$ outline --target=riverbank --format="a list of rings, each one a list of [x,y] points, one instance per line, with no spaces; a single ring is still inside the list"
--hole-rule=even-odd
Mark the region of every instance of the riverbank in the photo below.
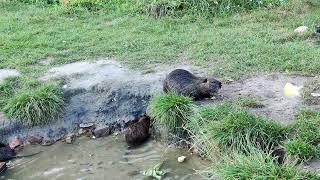
[[[205,106],[209,106],[240,99],[247,111],[259,117],[271,119],[284,125],[295,124],[299,108],[310,108],[319,112],[319,102],[310,93],[318,93],[320,85],[318,82],[320,65],[319,35],[314,32],[314,28],[319,21],[318,13],[320,6],[310,1],[292,1],[284,6],[274,6],[257,8],[253,10],[234,12],[225,16],[199,16],[188,13],[181,15],[174,14],[158,17],[136,10],[131,1],[110,1],[112,6],[94,10],[83,7],[67,7],[53,4],[11,1],[0,1],[0,104],[1,141],[5,142],[18,135],[26,143],[29,135],[41,136],[48,144],[64,139],[69,133],[78,133],[80,123],[92,122],[98,126],[108,126],[110,131],[121,129],[127,123],[145,112],[151,98],[162,93],[162,82],[166,74],[176,68],[185,68],[198,75],[214,76],[224,83],[216,99],[210,99],[197,103]],[[281,93],[286,82],[306,87],[307,96],[300,98],[285,98]],[[300,26],[308,26],[307,30],[301,33],[294,30]],[[51,106],[42,106],[47,103]]]

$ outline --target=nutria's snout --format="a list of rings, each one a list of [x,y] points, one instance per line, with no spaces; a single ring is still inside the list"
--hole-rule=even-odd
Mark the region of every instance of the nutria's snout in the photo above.
[[[217,81],[219,88],[222,88],[222,83],[219,81]]]
[[[219,81],[215,79],[214,78],[211,82],[212,89],[217,92],[220,88],[221,90],[222,85],[223,84]]]

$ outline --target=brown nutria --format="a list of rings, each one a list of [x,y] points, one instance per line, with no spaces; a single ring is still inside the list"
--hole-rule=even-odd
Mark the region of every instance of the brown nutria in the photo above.
[[[222,83],[214,78],[198,77],[194,75],[188,71],[183,69],[175,69],[167,75],[166,79],[164,80],[163,89],[166,93],[170,91],[176,92],[177,94],[185,96],[189,96],[196,100],[202,99],[205,98],[209,98],[213,96],[222,87]]]
[[[147,140],[149,136],[150,119],[148,116],[144,115],[145,116],[140,117],[138,121],[131,124],[126,128],[124,132],[126,141],[129,146],[137,146],[141,144]]]
[[[0,143],[0,161],[2,162],[10,160],[16,158],[28,157],[31,156],[41,153],[42,151],[35,153],[27,155],[17,155],[17,154],[14,149],[12,149],[8,146],[2,143]]]

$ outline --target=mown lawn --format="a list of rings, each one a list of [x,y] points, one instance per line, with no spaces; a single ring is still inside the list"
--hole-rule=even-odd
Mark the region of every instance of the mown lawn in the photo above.
[[[27,4],[3,0],[0,4],[0,68],[16,68],[29,77],[38,77],[50,67],[38,64],[38,62],[48,57],[56,58],[53,65],[69,63],[75,61],[100,57],[115,57],[131,67],[141,68],[155,65],[159,63],[178,63],[183,59],[193,64],[205,67],[209,73],[217,75],[222,78],[231,77],[237,77],[250,73],[265,71],[283,71],[294,73],[313,75],[320,73],[320,57],[319,38],[312,34],[315,25],[320,22],[320,7],[298,6],[291,6],[258,10],[247,13],[236,14],[226,17],[196,18],[188,15],[181,17],[164,17],[158,20],[150,16],[134,13],[123,13],[101,10],[96,12],[74,11],[56,5],[50,6]],[[301,24],[310,27],[309,32],[303,36],[298,36],[292,31]]]
[[[187,63],[205,68],[208,73],[216,76],[220,79],[238,78],[251,73],[270,71],[281,71],[311,75],[320,74],[320,37],[313,33],[315,25],[320,23],[320,3],[310,4],[309,0],[290,0],[286,6],[270,6],[240,13],[233,12],[226,16],[209,14],[197,14],[198,10],[193,8],[202,5],[195,4],[184,12],[158,18],[149,15],[136,3],[144,0],[100,0],[104,3],[100,8],[88,10],[88,7],[70,6],[64,6],[52,0],[0,0],[0,68],[13,68],[18,70],[22,73],[21,77],[8,79],[0,85],[0,111],[4,112],[10,118],[16,118],[23,114],[27,122],[38,122],[39,116],[33,117],[37,113],[49,118],[53,117],[54,113],[45,114],[48,112],[54,112],[56,107],[62,110],[63,98],[60,93],[60,88],[57,83],[52,92],[57,99],[51,99],[49,91],[47,95],[41,96],[43,91],[42,87],[47,87],[49,82],[43,82],[38,80],[50,67],[82,60],[94,60],[98,58],[114,57],[125,65],[140,69],[146,68],[150,70],[160,64],[166,64]],[[310,27],[308,32],[303,35],[297,35],[293,29],[302,25]],[[41,101],[45,99],[52,108],[52,111],[48,111]],[[54,59],[51,64],[45,65],[41,62],[47,59]],[[73,2],[87,2],[74,0]],[[174,3],[179,0],[170,0]],[[234,0],[234,2],[247,2]],[[277,0],[267,2],[276,2]]]

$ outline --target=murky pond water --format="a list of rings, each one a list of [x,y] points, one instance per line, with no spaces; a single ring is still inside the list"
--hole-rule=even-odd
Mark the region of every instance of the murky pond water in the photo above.
[[[79,138],[72,144],[68,144],[60,142],[48,147],[38,146],[26,146],[20,154],[26,154],[32,152],[36,152],[40,150],[44,150],[44,152],[33,157],[17,159],[8,164],[11,166],[2,177],[4,179],[21,179],[25,180],[30,179],[34,180],[41,179],[86,180],[107,179],[109,180],[142,179],[146,178],[141,174],[144,170],[149,168],[160,162],[164,161],[162,169],[169,171],[164,179],[193,179],[191,180],[203,179],[195,171],[204,169],[208,163],[195,156],[190,155],[186,150],[170,148],[167,146],[151,140],[139,148],[133,149],[128,149],[123,137],[119,135],[115,137],[109,137],[97,139]],[[177,163],[177,157],[182,155],[187,156],[187,160],[182,163]]]

